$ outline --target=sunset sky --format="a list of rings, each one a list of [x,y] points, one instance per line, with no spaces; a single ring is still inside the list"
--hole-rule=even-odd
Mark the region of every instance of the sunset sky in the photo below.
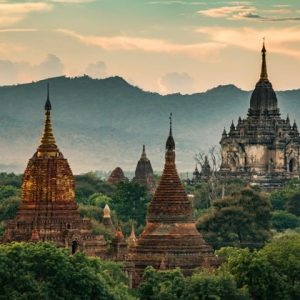
[[[300,88],[300,1],[277,1],[273,0],[232,2],[226,1],[169,0],[66,0],[32,1],[0,1],[0,84],[4,85],[31,81],[60,75],[75,76],[86,74],[96,78],[118,75],[123,77],[129,82],[146,90],[168,93],[175,92],[190,93],[207,90],[218,85],[232,83],[243,89],[251,90],[259,77],[260,59],[260,52],[263,36],[266,40],[269,77],[276,90]]]

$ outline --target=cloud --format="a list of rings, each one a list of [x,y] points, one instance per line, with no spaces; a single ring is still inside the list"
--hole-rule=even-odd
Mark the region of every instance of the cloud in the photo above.
[[[175,43],[165,40],[159,39],[145,38],[126,36],[111,36],[111,37],[87,35],[83,35],[70,30],[64,29],[58,29],[57,32],[76,39],[81,43],[88,46],[95,46],[103,49],[109,51],[116,51],[120,50],[127,51],[139,51],[157,53],[182,54],[192,56],[198,58],[213,58],[213,56],[218,54],[220,49],[224,47],[219,43],[207,43],[185,44],[181,44]]]
[[[203,5],[207,4],[204,2],[194,1],[190,1],[174,0],[169,0],[165,1],[151,1],[146,4],[157,5],[174,5],[172,4],[178,5],[176,4],[183,5]]]
[[[45,60],[40,63],[36,65],[32,65],[26,62],[14,62],[7,60],[0,60],[0,82],[5,85],[12,84],[35,81],[36,80],[63,75],[64,70],[64,66],[60,59],[56,56],[52,54],[48,54]]]
[[[161,91],[164,94],[180,92],[181,94],[192,93],[194,89],[194,80],[190,75],[185,72],[181,73],[173,72],[172,73],[168,73],[161,77],[158,83]]]
[[[15,32],[36,32],[37,30],[38,29],[30,28],[7,28],[3,29],[0,29],[0,33]]]
[[[86,74],[93,78],[103,78],[107,76],[107,67],[104,61],[99,61],[98,62],[90,64],[86,67],[85,74]]]
[[[71,4],[81,4],[90,3],[95,1],[97,0],[47,0],[50,2],[56,3]]]
[[[40,2],[32,2],[16,3],[0,2],[0,26],[8,26],[16,23],[22,20],[29,14],[33,12],[36,12],[49,11],[52,9],[52,5],[48,3]]]
[[[298,27],[275,28],[261,29],[256,29],[247,27],[241,28],[210,27],[201,27],[196,31],[205,35],[211,42],[216,43],[221,43],[224,47],[233,46],[240,47],[248,50],[255,51],[260,47],[261,43],[261,38],[266,36],[267,40],[267,46],[273,53],[277,53],[286,55],[294,57],[300,59],[299,47],[294,45],[299,45],[300,41],[300,28]]]
[[[256,9],[255,7],[241,5],[237,5],[235,6],[227,6],[203,10],[199,10],[198,13],[203,15],[206,16],[214,18],[233,18],[240,15],[255,13]]]
[[[288,9],[282,7],[278,7],[278,9],[274,9],[262,10],[260,12],[268,15],[259,14],[256,7],[248,5],[239,5],[243,2],[232,2],[232,4],[237,4],[232,6],[225,6],[216,8],[212,8],[203,10],[199,10],[198,13],[205,16],[213,18],[224,18],[230,20],[244,20],[246,19],[251,20],[267,21],[271,22],[276,21],[274,22],[281,21],[299,21],[300,17],[291,15],[285,17],[279,16],[281,17],[270,15],[271,14],[281,14],[279,15],[287,14],[287,15],[292,13],[292,11]]]

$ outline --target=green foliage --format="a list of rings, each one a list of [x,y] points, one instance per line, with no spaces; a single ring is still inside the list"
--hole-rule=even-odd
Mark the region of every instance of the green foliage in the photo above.
[[[270,195],[270,199],[273,209],[278,210],[284,210],[285,206],[285,204],[287,201],[288,196],[291,191],[287,191],[286,189],[280,189],[273,191]]]
[[[73,256],[69,255],[67,250],[58,248],[52,244],[46,243],[39,243],[35,244],[25,243],[11,243],[13,244],[0,245],[0,280],[1,292],[0,299],[78,299],[97,299],[106,300],[134,299],[130,295],[126,286],[127,280],[119,265],[112,262],[105,262],[95,258],[88,258],[84,254],[79,253]]]
[[[251,252],[247,249],[243,249],[228,256],[227,261],[222,267],[227,270],[234,276],[239,287],[248,286],[251,295],[253,299],[262,300],[276,299],[287,300],[300,299],[300,234],[286,235],[273,240],[260,250]]]
[[[290,228],[291,229],[296,228],[300,226],[300,219],[296,216],[295,215],[282,210],[279,210],[272,212],[272,216],[271,220],[272,228],[276,229],[278,231],[283,231]]]
[[[88,200],[88,204],[90,205],[97,206],[103,208],[106,204],[110,205],[111,199],[112,198],[108,196],[101,193],[95,193],[90,196],[89,196]]]
[[[81,217],[87,218],[94,219],[98,221],[102,221],[103,211],[101,208],[94,206],[88,205],[84,205],[80,204],[79,207],[79,209]]]
[[[97,177],[96,173],[90,172],[85,174],[79,175],[75,175],[76,189],[76,201],[83,204],[94,205],[94,204],[90,202],[90,197],[95,194],[102,194],[106,195],[110,198],[112,196],[115,190],[115,187],[102,180],[98,177]]]
[[[0,203],[4,200],[10,197],[19,196],[20,196],[20,189],[14,186],[10,185],[2,185],[4,186],[0,186]]]
[[[202,183],[196,185],[194,191],[194,198],[193,200],[194,208],[199,209],[206,209],[210,207],[211,206],[210,201],[211,203],[210,194],[210,184],[204,182],[200,182]]]
[[[217,249],[223,246],[248,246],[252,248],[262,246],[264,242],[270,238],[270,229],[271,205],[268,199],[264,194],[258,193],[250,189],[245,189],[236,194],[214,202],[212,211],[201,215],[197,225],[199,230],[203,231],[205,239],[211,243]]]
[[[287,199],[285,206],[285,207],[288,212],[293,214],[297,216],[300,216],[300,191],[296,191],[290,195],[289,196]]]
[[[143,280],[138,289],[139,295],[141,299],[146,300],[172,300],[181,299],[185,286],[185,280],[183,275],[179,269],[170,270],[164,271],[158,271],[150,266],[145,269],[143,276]]]
[[[229,299],[236,300],[248,300],[249,298],[248,292],[246,288],[237,288],[237,286],[233,276],[229,273],[224,271],[217,271],[213,272],[208,270],[204,270],[195,273],[190,277],[185,278],[179,269],[160,271],[156,270],[152,267],[147,267],[144,272],[143,276],[143,280],[138,289],[140,299],[147,300],[167,300],[204,299],[214,299],[225,300]]]
[[[0,173],[0,186],[12,186],[18,189],[20,189],[21,185],[22,177],[22,175],[17,175],[13,173],[9,173],[4,172]]]
[[[134,220],[137,222],[138,226],[145,223],[146,215],[147,205],[149,201],[149,197],[146,190],[146,187],[141,185],[137,183],[129,182],[125,182],[117,185],[117,190],[113,196],[111,204],[111,208],[115,210],[119,219],[120,219],[124,222],[128,222],[130,220]]]
[[[206,270],[199,273],[195,273],[189,278],[187,278],[186,283],[185,291],[183,295],[182,299],[195,299],[204,300],[208,299],[225,300],[246,300],[250,299],[248,292],[246,288],[238,288],[233,276],[227,272],[210,272]]]
[[[15,216],[19,205],[21,201],[19,197],[17,196],[12,196],[0,202],[0,221],[6,220],[9,219],[13,219]]]
[[[210,182],[202,182],[194,186],[194,191],[193,189],[194,197],[194,207],[197,209],[208,209],[213,202],[215,195],[221,199],[223,191],[224,188],[224,196],[231,196],[241,191],[245,186],[245,182],[239,179],[228,179],[224,181],[218,181],[213,183],[209,181]]]

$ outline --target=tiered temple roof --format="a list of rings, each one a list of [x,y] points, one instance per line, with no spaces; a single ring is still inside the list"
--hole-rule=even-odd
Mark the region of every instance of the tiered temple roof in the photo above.
[[[30,160],[24,173],[22,187],[22,200],[17,212],[16,218],[6,222],[4,234],[2,242],[19,241],[52,241],[62,247],[67,247],[73,252],[80,249],[90,255],[106,256],[106,243],[103,236],[94,236],[92,232],[92,225],[90,221],[80,217],[79,211],[74,198],[75,194],[74,178],[68,162],[58,148],[52,131],[51,120],[51,105],[49,97],[49,85],[45,107],[45,124],[40,145]]]
[[[300,149],[300,138],[296,123],[292,127],[289,118],[283,119],[280,115],[277,98],[267,74],[266,51],[265,44],[263,44],[262,51],[262,60],[260,77],[251,96],[250,102],[250,106],[247,117],[243,119],[240,116],[236,125],[232,122],[228,134],[224,128],[220,143],[222,148],[222,159],[221,172],[226,173],[231,176],[237,176],[242,177],[254,184],[258,184],[265,189],[272,189],[282,186],[287,178],[299,177]]]
[[[180,267],[184,274],[191,274],[192,270],[203,265],[210,265],[216,262],[212,249],[209,245],[206,244],[196,227],[192,205],[182,185],[176,169],[175,160],[175,143],[172,132],[171,116],[170,119],[170,132],[166,144],[165,161],[165,165],[162,176],[153,198],[148,208],[147,215],[147,221],[145,229],[138,239],[136,247],[131,248],[129,259],[134,265],[135,272],[133,277],[134,285],[139,284],[144,269],[150,265],[159,270],[162,260],[167,268],[171,268]]]

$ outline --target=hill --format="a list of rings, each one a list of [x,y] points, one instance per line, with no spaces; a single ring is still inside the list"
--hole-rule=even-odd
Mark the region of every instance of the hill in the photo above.
[[[57,143],[61,150],[68,159],[74,172],[78,173],[93,170],[111,170],[118,165],[127,170],[134,170],[141,153],[142,144],[145,143],[148,156],[156,170],[162,170],[164,158],[164,147],[168,132],[168,116],[171,111],[174,117],[174,135],[176,143],[177,164],[179,171],[191,170],[195,167],[193,157],[198,150],[205,151],[212,145],[218,145],[224,125],[228,129],[232,119],[236,122],[239,115],[245,116],[249,105],[250,92],[243,91],[232,85],[220,86],[203,93],[188,95],[174,94],[163,96],[159,94],[144,91],[131,85],[120,77],[112,77],[100,80],[85,76],[75,78],[59,77],[26,84],[0,87],[0,103],[1,107],[0,116],[0,171],[9,171],[22,172],[28,161],[38,145],[43,123],[43,107],[46,96],[46,82],[50,83],[50,95],[52,107],[53,128]],[[277,92],[282,115],[290,112],[291,118],[300,114],[300,90]]]

